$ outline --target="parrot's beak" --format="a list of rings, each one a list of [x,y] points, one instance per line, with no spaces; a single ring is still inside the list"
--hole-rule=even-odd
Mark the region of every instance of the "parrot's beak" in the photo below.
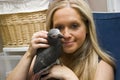
[[[63,38],[65,37],[61,34],[59,34],[58,36],[59,38]]]

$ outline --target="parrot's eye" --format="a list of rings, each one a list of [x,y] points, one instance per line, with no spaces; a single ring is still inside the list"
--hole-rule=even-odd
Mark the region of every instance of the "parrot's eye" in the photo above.
[[[50,36],[53,38],[57,38],[57,36],[55,35]]]

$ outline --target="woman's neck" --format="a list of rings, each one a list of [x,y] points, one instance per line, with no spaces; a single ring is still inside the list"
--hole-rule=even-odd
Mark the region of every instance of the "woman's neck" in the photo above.
[[[69,54],[63,54],[60,60],[61,60],[62,63],[66,66],[70,67],[71,64],[73,60],[72,59],[73,55]]]

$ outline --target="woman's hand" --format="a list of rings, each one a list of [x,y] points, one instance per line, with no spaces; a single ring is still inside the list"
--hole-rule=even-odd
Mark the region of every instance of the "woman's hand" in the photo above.
[[[47,38],[47,33],[49,32],[45,31],[40,31],[35,33],[34,33],[31,40],[30,45],[28,50],[29,56],[34,57],[38,48],[46,48],[50,46],[46,43],[48,43]]]
[[[47,37],[47,33],[49,32],[44,31],[40,31],[35,33],[34,33],[31,40],[30,45],[27,52],[24,54],[20,61],[16,66],[7,77],[7,80],[27,80],[25,79],[30,80],[30,78],[31,78],[33,74],[32,73],[32,68],[33,66],[32,61],[33,63],[35,58],[33,58],[35,55],[38,48],[46,48],[50,46],[46,43],[48,43],[46,39]]]
[[[41,79],[41,80],[45,80],[49,79],[53,80],[50,78],[54,78],[60,80],[80,80],[78,78],[72,70],[67,67],[63,65],[55,65],[53,66],[48,70],[42,73],[45,74],[49,74]]]

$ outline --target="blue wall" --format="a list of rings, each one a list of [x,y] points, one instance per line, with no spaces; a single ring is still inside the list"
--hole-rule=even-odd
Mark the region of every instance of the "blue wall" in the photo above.
[[[94,18],[97,32],[99,42],[101,47],[106,50],[111,52],[110,55],[112,55],[116,60],[116,69],[115,76],[115,80],[120,80],[120,13],[93,13]]]

